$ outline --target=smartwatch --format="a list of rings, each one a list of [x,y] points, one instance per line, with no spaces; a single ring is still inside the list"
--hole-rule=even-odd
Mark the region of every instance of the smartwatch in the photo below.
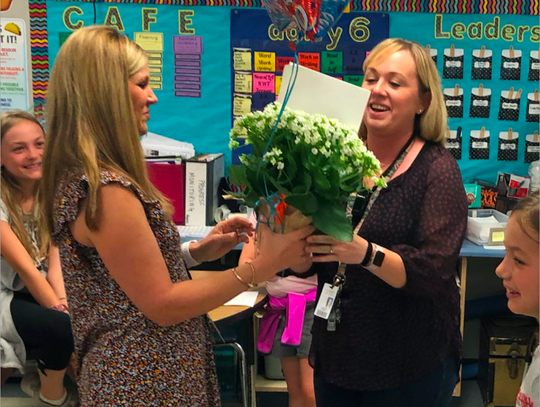
[[[377,267],[381,267],[385,257],[385,253],[383,249],[384,248],[379,247],[378,245],[374,244],[374,248],[373,252],[374,252],[372,259],[371,264]]]

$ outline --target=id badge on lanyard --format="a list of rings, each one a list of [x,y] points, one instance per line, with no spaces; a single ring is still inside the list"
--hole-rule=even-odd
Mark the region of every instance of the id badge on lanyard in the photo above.
[[[327,331],[335,331],[337,326],[341,321],[340,295],[346,280],[345,275],[346,267],[346,263],[339,263],[338,270],[335,276],[332,284],[326,283],[324,285],[314,313],[316,316],[327,320]],[[400,166],[413,144],[416,135],[413,134],[394,161],[381,176],[386,177],[390,179]],[[353,232],[354,235],[358,234],[359,230],[380,192],[380,188],[375,188],[369,195],[369,197],[365,197],[368,203],[364,205],[363,212],[360,219]]]

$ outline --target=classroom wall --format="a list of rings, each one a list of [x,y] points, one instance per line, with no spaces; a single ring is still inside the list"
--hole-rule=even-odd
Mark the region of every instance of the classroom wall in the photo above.
[[[431,47],[441,74],[450,115],[449,124],[453,137],[448,144],[457,158],[465,181],[476,178],[494,182],[498,170],[526,175],[529,161],[537,156],[538,146],[526,143],[538,129],[538,105],[535,99],[538,62],[530,58],[539,54],[538,0],[461,0],[405,2],[389,2],[382,0],[355,0],[350,4],[351,12],[343,16],[322,43],[301,44],[298,51],[305,54],[303,63],[336,77],[360,85],[362,77],[361,63],[375,43],[386,37],[405,37]],[[227,166],[235,159],[228,148],[228,133],[235,115],[260,108],[274,97],[279,88],[280,66],[290,56],[289,41],[294,35],[280,33],[274,29],[259,0],[150,0],[146,1],[132,0],[124,3],[73,1],[30,0],[31,8],[39,12],[30,25],[46,21],[47,44],[41,43],[40,51],[49,57],[34,65],[34,106],[37,114],[43,113],[43,93],[36,88],[36,67],[44,80],[61,44],[73,30],[93,23],[114,25],[149,51],[152,85],[160,101],[151,111],[150,132],[193,143],[197,152],[224,152]],[[242,48],[250,53],[251,61],[247,66],[246,54],[234,53]],[[263,66],[268,54],[273,54],[271,68]],[[536,154],[526,154],[527,148]]]

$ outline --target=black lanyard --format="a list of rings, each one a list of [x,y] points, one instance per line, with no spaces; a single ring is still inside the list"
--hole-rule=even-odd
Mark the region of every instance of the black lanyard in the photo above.
[[[333,280],[332,287],[333,288],[337,286],[338,290],[336,296],[333,307],[327,322],[327,331],[336,331],[336,325],[341,322],[340,295],[342,288],[346,281],[345,273],[347,264],[339,262],[338,270]],[[402,163],[412,146],[416,135],[413,134],[401,150],[390,166],[384,171],[381,177],[384,177],[390,180]],[[373,204],[380,193],[380,189],[375,186],[366,199],[367,203],[358,223],[354,229],[353,236],[358,233]]]
[[[387,169],[383,173],[381,177],[386,178],[390,180],[402,163],[412,146],[416,135],[413,134]],[[354,229],[353,236],[357,234],[359,231],[373,204],[378,196],[381,190],[382,189],[375,187],[370,193],[368,198],[360,220]],[[339,263],[338,270],[333,282],[333,286],[337,285],[342,286],[345,282],[345,275],[346,263]]]

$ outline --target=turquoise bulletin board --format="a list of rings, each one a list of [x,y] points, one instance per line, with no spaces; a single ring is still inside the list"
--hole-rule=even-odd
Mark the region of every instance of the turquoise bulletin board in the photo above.
[[[231,50],[231,125],[235,117],[257,110],[263,110],[266,105],[276,100],[282,86],[286,90],[288,83],[281,84],[281,77],[284,66],[294,61],[294,53],[291,48],[291,42],[296,40],[296,29],[281,33],[275,28],[265,9],[233,9],[231,13],[231,32],[230,36]],[[375,45],[389,37],[389,17],[387,13],[364,13],[353,12],[343,15],[320,42],[302,42],[295,45],[299,64],[361,87],[363,79],[363,64],[367,54]],[[246,145],[234,150],[232,154],[233,164],[240,164],[239,157],[244,153],[249,154],[252,146]]]
[[[497,170],[527,176],[529,161],[538,160],[538,137],[540,105],[538,94],[539,86],[539,62],[538,58],[540,32],[538,16],[515,15],[449,14],[403,13],[391,13],[390,36],[409,38],[429,47],[438,67],[446,100],[451,138],[447,145],[458,160],[464,180],[480,179],[496,183]],[[415,27],[424,27],[420,31]]]
[[[149,61],[152,84],[159,102],[150,108],[151,119],[148,124],[149,131],[171,138],[192,143],[197,152],[223,152],[228,159],[231,155],[228,145],[228,134],[230,130],[230,82],[228,74],[229,58],[229,33],[230,9],[226,7],[183,7],[167,5],[132,4],[126,3],[96,3],[96,24],[102,24],[106,21],[115,26],[137,42],[150,53]],[[51,67],[58,51],[62,37],[74,28],[93,24],[94,19],[93,4],[88,2],[47,1],[49,52]],[[104,86],[96,82],[96,87]]]
[[[458,160],[464,181],[476,178],[494,182],[498,170],[526,175],[529,161],[538,157],[538,144],[531,143],[538,128],[538,49],[539,43],[538,0],[438,0],[421,1],[353,0],[350,6],[351,12],[343,16],[343,39],[348,33],[347,22],[366,13],[368,20],[384,16],[384,20],[377,20],[377,26],[385,24],[389,32],[375,35],[375,23],[367,26],[374,34],[364,40],[342,45],[344,52],[360,51],[364,55],[374,41],[387,37],[405,37],[430,47],[441,75],[450,116],[449,123],[453,138],[447,143]],[[265,14],[260,0],[130,0],[126,2],[30,0],[30,13],[34,108],[37,114],[42,113],[49,71],[61,43],[69,33],[83,25],[107,23],[113,25],[141,44],[149,52],[152,81],[159,103],[151,108],[150,132],[193,143],[197,152],[224,152],[227,166],[232,163],[232,155],[228,147],[228,136],[234,111],[234,48],[245,48],[241,44],[254,38],[242,38],[242,28],[234,30],[235,10],[241,15],[247,11]],[[257,40],[276,43],[266,21],[260,23],[268,37]],[[341,78],[359,82],[360,72]],[[323,70],[329,67],[323,63],[321,48],[318,69]],[[252,61],[257,50],[251,46]],[[288,44],[285,34],[283,44]]]

